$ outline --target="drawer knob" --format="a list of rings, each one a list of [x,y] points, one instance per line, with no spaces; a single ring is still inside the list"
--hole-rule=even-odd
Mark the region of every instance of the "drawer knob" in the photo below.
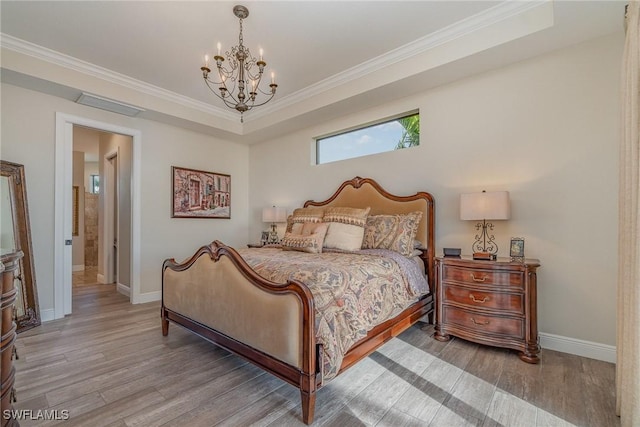
[[[473,281],[478,282],[485,282],[485,281],[487,278],[487,276],[485,275],[479,278],[476,277],[474,273],[471,273],[471,277]]]
[[[484,303],[490,300],[491,299],[487,296],[485,296],[481,299],[476,299],[474,295],[473,294],[469,294],[470,299],[474,302],[479,303]]]
[[[476,325],[488,325],[490,322],[487,320],[479,322],[474,319],[476,318],[470,318],[472,322]]]

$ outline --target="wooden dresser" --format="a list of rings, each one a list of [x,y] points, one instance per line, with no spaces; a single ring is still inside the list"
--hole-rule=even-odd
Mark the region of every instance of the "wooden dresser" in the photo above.
[[[0,318],[0,393],[0,424],[2,427],[19,425],[17,420],[9,417],[5,417],[6,411],[12,410],[13,387],[15,376],[15,369],[13,366],[13,350],[16,337],[16,325],[13,319],[13,313],[17,290],[14,285],[14,274],[19,266],[19,262],[23,255],[22,251],[0,251],[0,283],[1,287],[0,306],[1,313]]]
[[[530,363],[538,363],[540,350],[537,326],[537,294],[536,271],[540,264],[538,260],[528,259],[523,262],[512,262],[507,258],[490,261],[473,260],[469,257],[436,257],[436,307],[435,340],[448,341],[451,335],[478,343],[518,350],[521,360]]]

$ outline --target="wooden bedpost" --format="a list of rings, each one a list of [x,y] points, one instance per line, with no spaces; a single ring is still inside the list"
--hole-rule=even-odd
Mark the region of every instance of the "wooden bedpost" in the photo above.
[[[304,306],[304,318],[310,320],[303,325],[303,343],[304,354],[303,369],[301,373],[299,386],[302,406],[302,418],[304,423],[308,425],[312,424],[314,419],[316,393],[318,384],[321,379],[321,366],[323,366],[323,350],[321,344],[315,344],[315,337],[314,333],[315,323],[315,314],[313,306],[313,299],[309,304]]]
[[[308,392],[301,390],[302,412],[302,417],[305,424],[309,425],[313,423],[315,406],[316,391]]]
[[[162,333],[163,337],[168,335],[169,323],[164,307],[162,307],[161,310],[161,316],[162,322],[161,320],[162,328]]]

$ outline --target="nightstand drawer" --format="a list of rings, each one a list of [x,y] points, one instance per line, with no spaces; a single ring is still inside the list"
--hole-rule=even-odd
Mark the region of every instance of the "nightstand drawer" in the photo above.
[[[443,320],[445,324],[456,324],[481,333],[489,333],[521,339],[524,337],[524,319],[486,315],[450,306],[443,306]]]
[[[522,288],[523,284],[523,278],[521,273],[509,271],[501,271],[483,270],[476,268],[466,268],[454,266],[444,266],[442,281],[453,281],[470,284],[479,285],[488,285],[513,286]]]
[[[489,292],[446,284],[443,290],[443,303],[453,303],[475,308],[481,308],[497,310],[523,315],[524,313],[524,298],[522,294],[518,294],[495,292]]]

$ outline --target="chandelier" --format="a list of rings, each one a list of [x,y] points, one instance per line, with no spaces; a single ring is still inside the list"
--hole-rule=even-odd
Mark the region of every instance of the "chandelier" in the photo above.
[[[275,94],[277,86],[274,73],[271,73],[271,81],[269,85],[270,91],[263,91],[260,86],[266,64],[263,59],[263,52],[261,48],[259,59],[254,58],[248,49],[243,44],[243,19],[248,18],[249,12],[245,6],[237,5],[233,8],[234,15],[239,19],[240,28],[239,39],[239,45],[235,46],[225,53],[229,63],[229,68],[222,65],[225,59],[221,54],[221,44],[217,43],[217,53],[214,57],[215,65],[217,69],[215,80],[211,78],[211,70],[209,66],[209,56],[205,54],[205,64],[201,68],[204,80],[208,88],[223,101],[227,107],[233,108],[241,113],[241,122],[243,122],[243,113],[254,108],[265,104],[271,100]]]

